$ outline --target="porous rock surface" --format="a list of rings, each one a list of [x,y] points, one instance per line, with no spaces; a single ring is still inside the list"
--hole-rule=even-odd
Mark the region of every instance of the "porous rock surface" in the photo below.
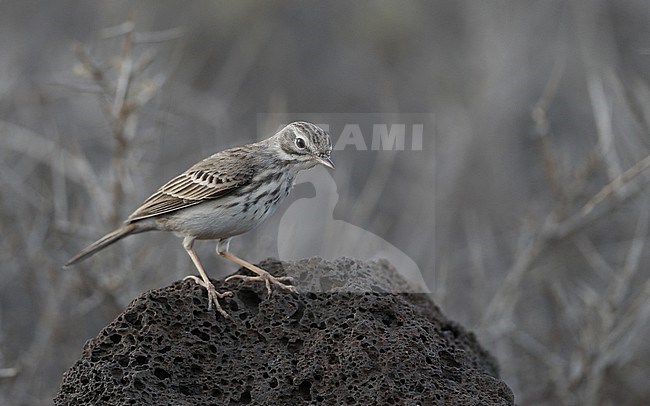
[[[299,295],[276,290],[269,300],[262,283],[213,281],[219,291],[232,290],[235,297],[222,299],[223,308],[232,316],[229,320],[207,310],[207,292],[192,281],[180,281],[164,288],[147,292],[132,302],[124,312],[85,345],[82,356],[64,375],[61,388],[55,399],[57,405],[464,405],[514,405],[512,392],[498,377],[498,367],[494,359],[480,347],[474,336],[449,319],[423,294],[397,293],[410,290],[387,261],[365,262],[344,258],[332,261],[312,258],[294,262],[264,261],[260,265],[276,276],[292,275],[300,291]]]

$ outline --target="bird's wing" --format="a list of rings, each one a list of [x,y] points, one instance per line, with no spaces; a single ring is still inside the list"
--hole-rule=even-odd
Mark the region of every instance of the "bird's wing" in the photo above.
[[[168,182],[152,195],[133,213],[129,217],[126,222],[129,223],[146,218],[168,213],[195,205],[207,200],[223,197],[248,184],[254,176],[255,170],[242,158],[235,159],[222,153],[218,153],[198,163],[182,174],[174,178]]]

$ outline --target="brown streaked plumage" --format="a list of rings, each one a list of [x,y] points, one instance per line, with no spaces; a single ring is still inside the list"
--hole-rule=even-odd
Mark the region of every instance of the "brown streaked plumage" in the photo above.
[[[218,153],[196,164],[182,174],[174,178],[161,187],[158,191],[151,196],[133,213],[128,217],[127,222],[129,223],[146,218],[160,215],[195,205],[207,200],[219,198],[249,183],[255,174],[254,169],[245,162],[230,162],[226,164],[223,159],[228,151],[228,160],[245,159],[245,154],[238,148]]]
[[[295,177],[299,171],[321,164],[334,169],[330,157],[332,146],[328,133],[313,124],[305,122],[294,122],[285,127],[273,136],[259,142],[221,151],[199,162],[161,187],[130,215],[122,227],[108,234],[86,248],[69,260],[65,266],[72,265],[90,256],[111,244],[129,235],[154,230],[171,231],[183,238],[183,246],[190,256],[201,277],[188,276],[208,291],[209,309],[214,305],[221,314],[227,317],[227,313],[221,308],[218,299],[230,295],[230,292],[218,293],[210,281],[192,247],[196,239],[218,239],[217,251],[220,255],[254,272],[257,276],[232,275],[228,280],[238,279],[264,282],[270,296],[272,283],[288,291],[295,291],[294,287],[282,282],[291,281],[289,277],[275,278],[267,272],[227,252],[230,238],[253,229],[271,215],[291,190]]]

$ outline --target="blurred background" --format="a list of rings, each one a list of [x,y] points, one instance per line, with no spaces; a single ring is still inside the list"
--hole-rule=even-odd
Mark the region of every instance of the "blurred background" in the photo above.
[[[384,239],[416,262],[436,304],[450,317],[475,332],[482,344],[499,360],[502,375],[521,405],[644,405],[650,403],[650,326],[650,283],[648,234],[649,198],[647,187],[650,140],[650,6],[646,0],[510,1],[499,0],[375,2],[217,1],[0,1],[0,183],[0,405],[49,405],[64,372],[79,358],[84,342],[93,337],[141,292],[167,285],[195,271],[176,237],[162,232],[131,237],[76,267],[62,270],[61,265],[73,254],[117,225],[161,184],[212,152],[269,136],[277,124],[269,116],[328,123],[335,142],[344,125],[372,113],[371,122],[424,124],[422,150],[362,151],[351,146],[334,152],[336,194],[332,216]],[[232,251],[253,262],[278,254],[278,225],[289,202],[266,225],[233,241]],[[215,257],[213,243],[198,243],[199,255],[212,278],[233,273],[235,266]],[[319,195],[301,184],[289,200]],[[372,135],[364,131],[369,146]]]

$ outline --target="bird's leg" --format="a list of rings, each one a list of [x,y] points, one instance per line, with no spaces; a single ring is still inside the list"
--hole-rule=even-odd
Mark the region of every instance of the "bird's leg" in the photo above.
[[[296,287],[282,283],[286,281],[289,282],[293,281],[293,278],[288,276],[282,277],[275,277],[268,272],[232,254],[228,251],[230,239],[225,239],[218,242],[216,249],[217,253],[221,256],[236,263],[241,266],[257,274],[259,276],[234,275],[229,277],[224,281],[228,282],[232,280],[257,281],[264,281],[268,293],[267,298],[271,296],[272,291],[271,284],[276,285],[281,288],[292,292],[297,293]]]
[[[218,300],[220,298],[232,296],[232,292],[219,293],[209,279],[202,266],[197,255],[196,254],[193,249],[194,238],[192,237],[186,236],[183,241],[183,246],[192,260],[197,269],[201,275],[201,279],[191,274],[183,279],[192,279],[197,284],[206,288],[208,295],[208,309],[210,312],[213,302],[218,312],[219,311],[225,318],[229,318],[229,316],[222,308]]]

